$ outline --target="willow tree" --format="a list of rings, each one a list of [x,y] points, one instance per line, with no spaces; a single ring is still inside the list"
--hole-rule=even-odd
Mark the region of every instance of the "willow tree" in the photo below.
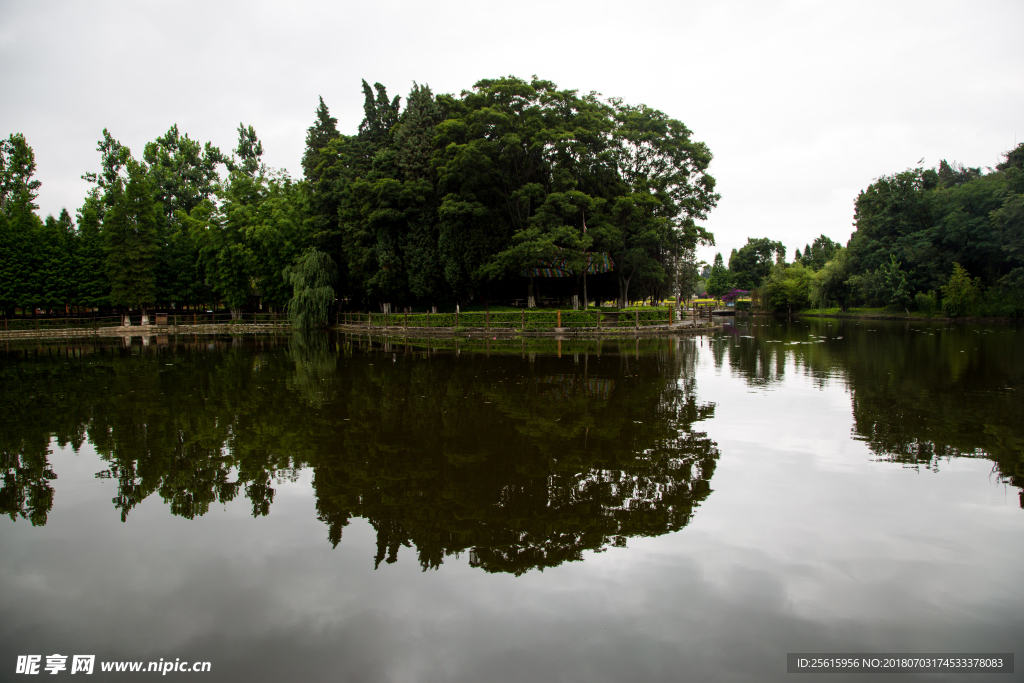
[[[306,251],[289,270],[288,276],[293,288],[293,295],[288,305],[288,311],[293,327],[297,329],[310,329],[327,327],[329,311],[335,300],[335,291],[332,285],[337,275],[337,268],[330,256],[314,248]]]

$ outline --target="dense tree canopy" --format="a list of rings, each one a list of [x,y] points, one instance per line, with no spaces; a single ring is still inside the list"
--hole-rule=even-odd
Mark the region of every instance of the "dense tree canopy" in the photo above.
[[[229,156],[173,127],[146,145],[138,159],[106,129],[99,143],[100,169],[83,176],[93,184],[74,218],[67,211],[44,220],[37,215],[34,153],[22,134],[12,134],[0,144],[0,310],[5,316],[102,308],[136,309],[223,306],[237,315],[247,310],[282,311],[295,296],[294,265],[312,249],[330,260],[332,307],[370,309],[443,306],[523,299],[532,305],[542,287],[548,299],[617,299],[621,306],[638,297],[692,293],[696,279],[695,246],[715,244],[701,223],[718,201],[708,148],[681,122],[656,109],[560,87],[544,79],[485,78],[459,94],[439,94],[417,83],[404,99],[363,80],[364,118],[355,132],[344,134],[320,97],[302,156],[303,179],[296,180],[263,164],[263,146],[253,126],[238,124],[238,145]],[[1019,145],[993,170],[942,162],[937,169],[916,168],[878,179],[856,197],[855,231],[845,248],[824,235],[794,252],[793,265],[787,267],[785,246],[769,237],[753,238],[707,272],[705,285],[710,295],[775,286],[762,300],[784,311],[799,305],[865,305],[938,310],[952,275],[962,269],[975,291],[968,304],[945,306],[947,312],[1021,315],[1024,308],[1024,145]],[[803,268],[796,280],[782,272],[798,264]],[[795,283],[801,296],[778,295]]]
[[[987,290],[988,297],[978,297],[973,310],[962,309],[964,313],[1021,314],[1020,293],[1014,284],[1024,273],[1024,253],[1020,248],[1024,235],[1024,144],[1005,156],[1005,161],[987,172],[943,161],[938,169],[917,168],[880,178],[859,195],[856,202],[856,229],[847,246],[849,253],[847,265],[856,298],[870,305],[905,305],[915,293],[941,292],[958,268],[979,279],[978,288]]]
[[[819,307],[863,305],[910,311],[912,307],[927,313],[940,310],[951,316],[980,315],[1024,316],[1024,143],[1006,154],[1004,161],[988,171],[942,161],[937,169],[918,168],[879,178],[856,197],[855,230],[845,248],[823,234],[794,254],[793,264],[786,264],[784,246],[767,238],[753,239],[730,256],[729,269],[738,287],[760,288],[762,303],[775,311],[792,311],[812,304]],[[722,274],[711,270],[716,281],[708,280],[708,293],[718,292]]]
[[[764,238],[754,239],[749,237],[747,244],[738,250],[733,250],[729,260],[728,266],[737,287],[747,290],[755,289],[769,273],[774,263],[781,263],[785,261],[785,247],[779,242]]]
[[[448,305],[523,298],[532,279],[523,273],[558,258],[572,276],[543,285],[559,300],[587,290],[587,275],[596,259],[616,264],[590,277],[591,292],[626,303],[632,294],[665,294],[679,283],[677,272],[698,244],[713,244],[713,237],[700,224],[717,202],[709,150],[681,122],[651,108],[558,87],[548,80],[484,79],[463,93],[435,95],[429,86],[414,84],[405,100],[363,80],[364,119],[352,134],[344,134],[320,97],[302,158],[303,180],[296,181],[262,163],[263,146],[253,126],[238,125],[238,145],[229,156],[210,143],[192,139],[175,124],[145,147],[138,158],[106,129],[99,143],[100,169],[83,176],[93,184],[74,220],[68,212],[44,221],[37,216],[34,155],[24,136],[16,134],[3,141],[0,159],[0,306],[6,314],[105,308],[131,309],[224,306],[237,314],[249,309],[282,310],[294,296],[289,270],[311,247],[333,261],[335,305],[363,308]]]

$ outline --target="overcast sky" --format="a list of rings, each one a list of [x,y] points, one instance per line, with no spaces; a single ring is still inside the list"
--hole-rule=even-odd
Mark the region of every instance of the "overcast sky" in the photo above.
[[[706,224],[719,246],[701,253],[707,259],[745,243],[747,237],[769,236],[784,242],[789,254],[822,233],[844,242],[850,236],[855,195],[876,177],[945,158],[973,166],[993,166],[1024,134],[1024,1],[979,2],[563,2],[256,2],[57,2],[0,2],[0,134],[23,132],[36,153],[42,213],[78,208],[87,189],[81,173],[99,169],[96,142],[105,126],[139,157],[143,146],[175,123],[192,138],[212,141],[226,152],[235,146],[238,122],[253,125],[264,144],[266,163],[300,177],[305,132],[322,94],[343,133],[354,133],[362,116],[361,79],[385,84],[391,94],[406,94],[414,81],[429,84],[435,92],[459,92],[483,77],[535,75],[568,87],[647,104],[683,121],[715,154],[711,170],[723,199]]]

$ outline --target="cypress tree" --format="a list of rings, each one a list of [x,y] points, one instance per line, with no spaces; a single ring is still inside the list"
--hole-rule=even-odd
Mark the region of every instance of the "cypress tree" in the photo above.
[[[78,228],[77,235],[75,281],[78,305],[90,307],[100,307],[109,305],[110,286],[106,268],[106,258],[101,231],[101,217],[103,210],[103,203],[98,188],[93,188],[78,213]]]
[[[33,179],[36,166],[33,151],[22,134],[12,134],[0,143],[0,213],[4,214],[0,228],[0,304],[11,314],[15,306],[21,306],[24,312],[33,307],[40,296],[38,281],[36,277],[39,272],[39,241],[40,221],[35,212],[38,208],[35,201],[41,182]]]
[[[320,172],[317,170],[322,160],[321,151],[334,139],[340,137],[337,128],[337,119],[330,116],[328,109],[321,95],[316,113],[317,118],[313,125],[307,130],[306,147],[302,160],[303,171],[306,179],[315,185],[320,180]]]
[[[141,307],[145,317],[147,304],[154,302],[156,294],[156,267],[160,249],[158,228],[157,205],[154,199],[152,186],[143,166],[131,160],[128,164],[128,178],[126,184],[116,183],[111,188],[111,205],[102,226],[105,245],[107,272],[111,285],[110,301],[114,306]]]
[[[70,280],[73,272],[73,226],[66,210],[62,210],[59,219],[49,215],[37,233],[37,247],[40,257],[39,281],[37,287],[40,294],[39,304],[62,314],[74,298],[74,289]]]

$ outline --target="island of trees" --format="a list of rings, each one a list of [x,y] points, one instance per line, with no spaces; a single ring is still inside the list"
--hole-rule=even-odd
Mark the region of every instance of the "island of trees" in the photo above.
[[[710,296],[720,296],[736,289],[758,292],[761,305],[772,310],[790,312],[811,307],[847,309],[852,306],[885,307],[898,311],[944,314],[950,316],[1024,316],[1024,142],[1006,154],[996,169],[969,168],[943,160],[937,169],[916,168],[878,179],[856,197],[854,233],[845,247],[822,235],[802,250],[797,248],[790,263],[784,245],[769,238],[749,239],[745,246],[732,252],[727,265],[720,253],[705,271],[703,285]]]
[[[653,108],[559,88],[549,80],[485,79],[458,95],[438,94],[415,83],[405,101],[363,81],[365,117],[354,134],[342,134],[322,98],[306,137],[301,180],[265,167],[262,146],[253,127],[239,124],[237,147],[229,154],[180,132],[176,124],[136,155],[105,129],[99,142],[100,168],[83,176],[92,186],[74,217],[68,212],[39,218],[33,149],[20,133],[0,142],[0,316],[91,311],[229,309],[233,312],[290,310],[305,327],[324,324],[327,310],[453,309],[457,305],[615,300],[621,308],[638,299],[751,291],[763,308],[783,312],[814,308],[864,306],[951,316],[1024,314],[1024,143],[1011,150],[994,170],[943,163],[936,169],[916,168],[878,179],[856,197],[854,234],[844,247],[823,235],[788,259],[785,245],[768,237],[755,239],[700,271],[694,249],[715,239],[700,223],[720,199],[708,169],[713,155],[682,123]]]
[[[699,225],[719,199],[708,167],[713,156],[683,123],[649,107],[559,88],[550,81],[509,77],[481,81],[459,95],[437,94],[415,83],[404,104],[381,85],[363,82],[365,117],[355,134],[341,134],[322,97],[306,139],[301,181],[262,163],[263,146],[252,126],[238,125],[238,145],[230,155],[173,127],[135,154],[105,129],[99,142],[100,168],[83,176],[92,186],[77,212],[39,218],[34,154],[26,138],[14,133],[2,142],[0,177],[0,311],[6,316],[58,312],[192,309],[219,305],[232,311],[281,311],[294,300],[365,310],[463,305],[521,299],[530,306],[541,297],[616,300],[621,304],[648,295],[664,296],[681,281],[687,289],[696,278],[695,247],[713,244],[713,236]],[[561,277],[532,277],[538,268],[554,263]],[[595,269],[598,260],[615,268]]]

